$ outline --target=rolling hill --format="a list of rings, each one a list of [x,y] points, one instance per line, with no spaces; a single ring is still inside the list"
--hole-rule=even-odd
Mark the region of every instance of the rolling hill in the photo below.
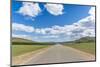
[[[12,40],[12,45],[49,45],[47,44],[52,45],[55,43],[49,42],[38,42],[26,39],[21,38],[17,38],[13,37]]]
[[[86,42],[84,43],[89,42],[95,42],[95,37],[83,37],[79,39],[74,41],[75,43],[79,43]]]
[[[22,38],[18,38],[14,37],[12,38],[12,42],[34,42],[34,41]]]
[[[86,43],[91,42],[95,42],[95,39],[97,38],[93,37],[82,37],[82,38],[72,41],[64,42],[60,42],[60,44],[66,44],[67,42],[67,44],[80,43]]]

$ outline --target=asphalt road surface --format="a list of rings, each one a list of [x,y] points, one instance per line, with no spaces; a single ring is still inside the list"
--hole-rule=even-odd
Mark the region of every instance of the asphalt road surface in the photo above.
[[[37,53],[39,54],[32,56],[34,57],[29,58],[29,60],[27,60],[25,64],[39,64],[52,63],[68,62],[82,61],[96,60],[95,59],[93,56],[89,55],[86,53],[82,52],[78,50],[76,50],[72,48],[68,47],[58,44],[56,45],[55,45],[43,51],[40,52],[42,53]]]

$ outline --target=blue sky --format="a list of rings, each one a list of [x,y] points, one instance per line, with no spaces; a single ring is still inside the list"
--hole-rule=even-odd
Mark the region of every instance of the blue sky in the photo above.
[[[91,36],[95,36],[93,35],[94,33],[93,33],[93,30],[95,30],[94,26],[95,24],[92,23],[92,22],[94,22],[94,20],[95,19],[93,14],[94,14],[93,11],[95,10],[91,8],[95,8],[91,6],[72,5],[72,4],[50,4],[51,3],[17,2],[17,1],[14,1],[12,2],[12,29],[13,31],[12,31],[13,36],[16,36],[17,37],[18,36],[18,37],[28,38],[34,40],[34,41],[41,41],[43,42],[46,41],[46,42],[49,42],[49,41],[55,41],[55,42],[59,42],[60,41],[62,42],[62,41],[70,41],[70,40],[73,40],[77,38],[80,38],[81,35],[83,35],[83,36],[88,36],[89,32],[91,34]],[[85,28],[87,28],[87,27],[89,28],[89,31],[88,32],[86,32]],[[88,20],[88,16],[89,18],[93,18],[91,20]],[[89,26],[89,27],[87,26],[88,24],[91,24],[91,26]],[[78,33],[72,33],[76,31],[78,31]],[[82,32],[80,32],[80,31],[82,27]],[[83,20],[82,19],[86,19],[86,21]],[[85,25],[85,26],[82,26],[82,24]],[[89,22],[88,24],[86,22]],[[74,30],[74,27],[75,27],[75,30]],[[90,14],[89,12],[91,12]],[[75,26],[77,26],[76,28]],[[86,33],[84,33],[85,31]],[[83,33],[85,34],[83,35]],[[87,35],[86,33],[88,33]],[[78,31],[79,28],[79,31]],[[92,31],[92,34],[91,31]],[[91,23],[90,22],[91,21]],[[75,24],[77,24],[75,25]],[[70,28],[68,29],[68,28]],[[70,33],[68,34],[68,33]],[[91,16],[92,16],[92,17]],[[82,21],[81,20],[82,20]],[[92,20],[92,21],[91,21]],[[86,25],[87,24],[87,25]],[[87,27],[86,26],[87,26]],[[72,29],[71,28],[72,28]],[[84,28],[84,29],[83,28]],[[67,33],[67,34],[66,33]],[[77,36],[77,37],[76,37]]]

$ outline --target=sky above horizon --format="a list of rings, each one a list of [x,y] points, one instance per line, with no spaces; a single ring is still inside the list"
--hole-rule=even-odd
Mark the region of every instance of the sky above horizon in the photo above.
[[[43,3],[27,2],[20,2],[12,0],[12,35],[13,37],[17,37],[21,38],[30,39],[34,41],[45,42],[61,42],[74,40],[79,38],[87,36],[94,37],[95,35],[95,7],[91,6],[76,5],[70,4],[59,4],[47,3]]]

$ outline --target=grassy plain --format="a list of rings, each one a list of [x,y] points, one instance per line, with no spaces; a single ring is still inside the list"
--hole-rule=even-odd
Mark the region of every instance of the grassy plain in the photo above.
[[[35,51],[40,49],[49,47],[51,45],[12,45],[12,56],[17,56],[30,52]]]
[[[75,48],[88,53],[95,54],[95,49],[96,45],[95,47],[95,42],[90,42],[88,43],[77,43],[69,44],[65,44],[65,45],[70,47]]]

